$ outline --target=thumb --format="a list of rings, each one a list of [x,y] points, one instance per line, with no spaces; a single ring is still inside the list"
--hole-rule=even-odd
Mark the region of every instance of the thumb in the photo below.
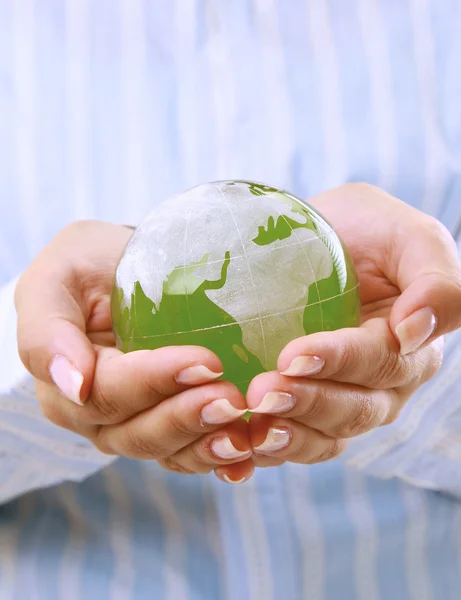
[[[90,392],[92,385],[96,359],[95,349],[86,335],[86,320],[84,312],[83,302],[76,291],[69,285],[70,277],[65,267],[60,271],[44,269],[43,264],[30,267],[18,282],[15,295],[15,302],[18,315],[18,349],[20,357],[25,366],[34,377],[43,381],[56,384],[62,394],[77,404],[83,404]]]
[[[448,230],[435,219],[424,217],[424,221],[410,231],[403,232],[398,237],[392,253],[395,266],[394,273],[397,273],[397,284],[402,293],[393,306],[390,319],[391,327],[400,343],[401,353],[406,354],[414,351],[438,337],[461,327],[461,266],[458,259],[456,245]]]

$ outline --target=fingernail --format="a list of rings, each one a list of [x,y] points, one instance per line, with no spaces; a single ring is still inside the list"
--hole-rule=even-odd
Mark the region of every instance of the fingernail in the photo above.
[[[436,328],[437,320],[435,314],[430,308],[426,307],[418,310],[413,313],[396,326],[395,331],[400,343],[400,354],[405,355],[415,351],[430,337]]]
[[[49,368],[50,375],[53,381],[63,395],[73,402],[83,407],[83,403],[80,398],[80,393],[84,377],[64,356],[57,355],[52,358]]]
[[[298,356],[293,359],[289,367],[285,371],[281,372],[282,375],[299,377],[300,376],[308,376],[316,374],[320,372],[324,366],[324,360],[320,357],[312,355],[306,356]]]
[[[270,427],[268,431],[266,438],[263,443],[253,449],[259,453],[272,453],[284,448],[288,446],[291,440],[291,436],[289,430],[274,427]]]
[[[251,451],[241,451],[236,448],[235,447],[229,437],[223,437],[214,439],[211,444],[211,449],[214,454],[220,458],[225,459],[231,459],[240,458],[251,454]]]
[[[217,399],[204,406],[201,411],[201,422],[208,424],[217,424],[226,423],[235,420],[235,419],[243,416],[247,411],[247,409],[237,409],[226,399]]]
[[[288,411],[295,405],[296,400],[294,396],[288,393],[282,392],[267,392],[261,402],[257,407],[251,410],[252,413],[264,413],[275,414]]]
[[[241,479],[237,480],[233,480],[229,478],[227,474],[223,474],[225,475],[222,475],[222,480],[229,484],[240,484],[246,481],[247,480],[246,477],[242,477]]]
[[[223,374],[222,372],[218,373],[212,371],[203,365],[195,365],[193,366],[187,367],[180,371],[176,376],[176,381],[181,384],[190,385],[195,385],[204,383],[218,379]]]

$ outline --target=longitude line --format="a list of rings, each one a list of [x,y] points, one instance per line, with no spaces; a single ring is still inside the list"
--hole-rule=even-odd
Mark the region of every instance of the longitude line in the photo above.
[[[216,186],[221,194],[229,209],[232,219],[234,222],[240,241],[242,245],[242,249],[247,266],[253,288],[258,311],[258,315],[262,337],[263,344],[264,348],[265,360],[265,366],[267,369],[268,362],[266,342],[260,307],[260,305],[257,296],[257,292],[254,280],[251,271],[250,265],[241,234],[236,220],[230,204],[225,195],[220,187]]]
[[[189,318],[189,322],[190,330],[192,330],[192,321],[189,302],[187,290],[186,275],[186,264],[187,242],[187,238],[189,223],[192,211],[192,208],[190,208],[187,216],[185,229],[184,236],[184,242],[183,253],[184,257],[183,262],[183,272],[185,291],[186,304]]]
[[[316,287],[318,298],[320,302],[320,296],[319,290],[315,274],[309,256],[297,234],[296,230],[292,228],[285,215],[284,215],[277,209],[275,209],[281,218],[286,222],[294,236],[298,240],[304,253],[314,279],[314,283]],[[322,331],[324,331],[324,323],[323,312],[322,307],[319,301],[319,308],[320,312],[321,320]],[[309,306],[308,302],[305,307]],[[309,286],[308,288],[308,296],[309,294]]]

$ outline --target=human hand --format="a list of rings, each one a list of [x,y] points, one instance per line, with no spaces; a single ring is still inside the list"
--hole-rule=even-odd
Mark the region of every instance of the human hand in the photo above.
[[[111,327],[110,300],[114,274],[120,256],[132,232],[126,227],[99,222],[77,222],[61,231],[28,268],[18,282],[15,299],[18,316],[18,348],[22,360],[35,379],[37,394],[44,415],[52,422],[87,438],[104,453],[143,459],[155,459],[166,469],[186,473],[207,473],[213,470],[224,481],[234,482],[250,478],[253,471],[247,423],[240,418],[246,411],[245,399],[235,386],[218,380],[223,366],[212,352],[200,347],[174,347],[124,354],[116,349]]]
[[[437,372],[442,360],[443,334],[461,327],[461,271],[455,244],[449,233],[439,222],[372,186],[364,184],[349,184],[312,198],[309,202],[327,218],[348,247],[357,270],[362,304],[361,327],[313,334],[291,341],[279,356],[277,372],[261,374],[253,380],[247,394],[247,405],[254,414],[250,422],[251,441],[255,452],[253,459],[257,466],[272,466],[288,461],[303,463],[315,463],[337,456],[345,449],[348,439],[379,426],[392,423],[413,393]]]

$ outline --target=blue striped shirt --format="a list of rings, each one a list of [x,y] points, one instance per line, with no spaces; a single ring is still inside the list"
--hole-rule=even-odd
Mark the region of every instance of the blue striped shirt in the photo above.
[[[16,277],[61,227],[79,218],[92,218],[137,224],[158,201],[198,183],[225,178],[249,178],[285,188],[304,198],[348,181],[369,181],[442,220],[461,244],[461,0],[0,0],[0,600],[235,600],[458,600],[461,596],[461,334],[449,335],[442,371],[413,397],[396,423],[356,439],[344,459],[310,467],[292,464],[260,471],[244,486],[227,486],[211,476],[188,477],[162,471],[156,464],[104,457],[82,438],[45,422],[36,403],[33,384],[17,357],[13,294]]]

